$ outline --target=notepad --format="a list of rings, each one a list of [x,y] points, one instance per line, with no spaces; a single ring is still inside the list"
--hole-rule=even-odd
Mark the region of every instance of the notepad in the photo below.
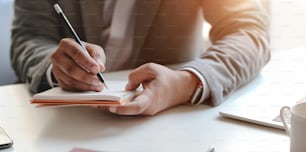
[[[126,91],[124,90],[126,82],[124,81],[109,81],[108,83],[110,88],[109,89],[105,89],[101,92],[89,91],[78,92],[66,91],[59,87],[52,88],[43,92],[33,95],[32,100],[31,98],[31,103],[34,104],[38,105],[38,107],[44,107],[51,106],[55,107],[68,106],[116,106],[123,105],[132,100],[141,90],[131,91]]]

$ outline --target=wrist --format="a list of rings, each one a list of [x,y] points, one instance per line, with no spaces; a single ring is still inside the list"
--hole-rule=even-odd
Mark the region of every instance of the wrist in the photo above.
[[[198,101],[199,101],[203,91],[203,86],[200,79],[193,73],[189,71],[185,70],[182,70],[182,72],[184,75],[184,81],[185,89],[186,96],[185,101],[194,104],[198,103]]]

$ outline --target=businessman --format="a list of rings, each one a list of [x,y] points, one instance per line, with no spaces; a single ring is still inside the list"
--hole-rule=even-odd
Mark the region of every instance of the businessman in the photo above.
[[[125,90],[133,90],[139,86],[143,87],[143,92],[127,105],[116,107],[110,107],[108,111],[122,115],[153,115],[164,110],[184,103],[217,105],[223,102],[228,95],[254,78],[269,60],[270,54],[268,47],[268,24],[267,17],[260,5],[254,0],[105,0],[35,0],[29,1],[15,0],[15,18],[13,22],[11,56],[12,63],[20,82],[26,82],[32,92],[39,92],[58,85],[67,90],[84,90],[103,91],[103,85],[96,76],[99,71],[114,71],[126,69],[134,69],[129,75],[129,80]],[[55,2],[59,3],[84,43],[90,55],[86,55],[78,44],[71,37],[71,33],[61,21],[51,5]],[[213,44],[204,50],[201,30],[203,18],[211,24],[210,39]],[[168,69],[165,65],[179,63],[183,65],[176,69]]]

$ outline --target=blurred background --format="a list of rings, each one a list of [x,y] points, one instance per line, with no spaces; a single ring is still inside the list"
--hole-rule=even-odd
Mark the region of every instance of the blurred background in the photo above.
[[[270,15],[270,21],[271,51],[277,51],[286,50],[296,48],[304,48],[306,44],[306,0],[255,0],[259,3],[265,6]],[[13,0],[0,0],[0,11],[1,9],[0,18],[0,49],[1,53],[0,58],[0,85],[8,84],[16,82],[16,77],[13,72],[11,67],[9,54],[10,40],[10,33],[11,23],[13,16]],[[206,23],[204,23],[203,30],[203,36],[206,41],[206,44],[209,44],[208,37],[208,33],[210,26]]]
[[[13,0],[0,0],[0,11],[1,9],[0,18],[0,85],[8,84],[13,83],[16,81],[16,77],[11,67],[10,60],[9,49],[10,51],[10,33],[11,23],[13,16]]]

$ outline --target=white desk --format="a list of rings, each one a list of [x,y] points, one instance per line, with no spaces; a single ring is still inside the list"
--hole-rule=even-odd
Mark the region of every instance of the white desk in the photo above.
[[[140,152],[147,151],[158,152],[163,151],[172,152],[206,152],[209,146],[215,147],[217,152],[285,152],[289,151],[289,139],[282,130],[264,127],[220,117],[218,113],[219,109],[225,107],[228,103],[233,102],[242,94],[246,95],[255,89],[263,89],[267,85],[260,85],[254,82],[234,94],[223,104],[217,107],[211,107],[203,105],[197,106],[192,106],[186,105],[180,106],[151,117],[136,116],[136,117],[119,116],[98,110],[86,107],[76,107],[52,109],[38,109],[29,103],[30,96],[25,85],[12,85],[0,87],[0,125],[4,128],[14,141],[13,148],[4,151],[51,152],[58,151],[67,152],[75,147],[79,147],[111,152]],[[284,79],[278,84],[282,92],[287,92],[294,96],[293,99],[306,93],[306,86],[303,82],[302,75],[306,75],[305,60],[305,51],[301,49],[285,51],[277,52],[269,64],[262,72],[258,79],[265,80],[259,82],[272,83],[276,79]],[[121,72],[117,73],[110,73],[106,75],[106,79],[125,79],[126,72]],[[297,85],[289,85],[294,88],[282,89],[291,82]],[[279,96],[279,91],[271,91],[270,93]],[[292,90],[304,88],[302,91],[296,91],[292,94]],[[291,69],[292,65],[296,69]]]

